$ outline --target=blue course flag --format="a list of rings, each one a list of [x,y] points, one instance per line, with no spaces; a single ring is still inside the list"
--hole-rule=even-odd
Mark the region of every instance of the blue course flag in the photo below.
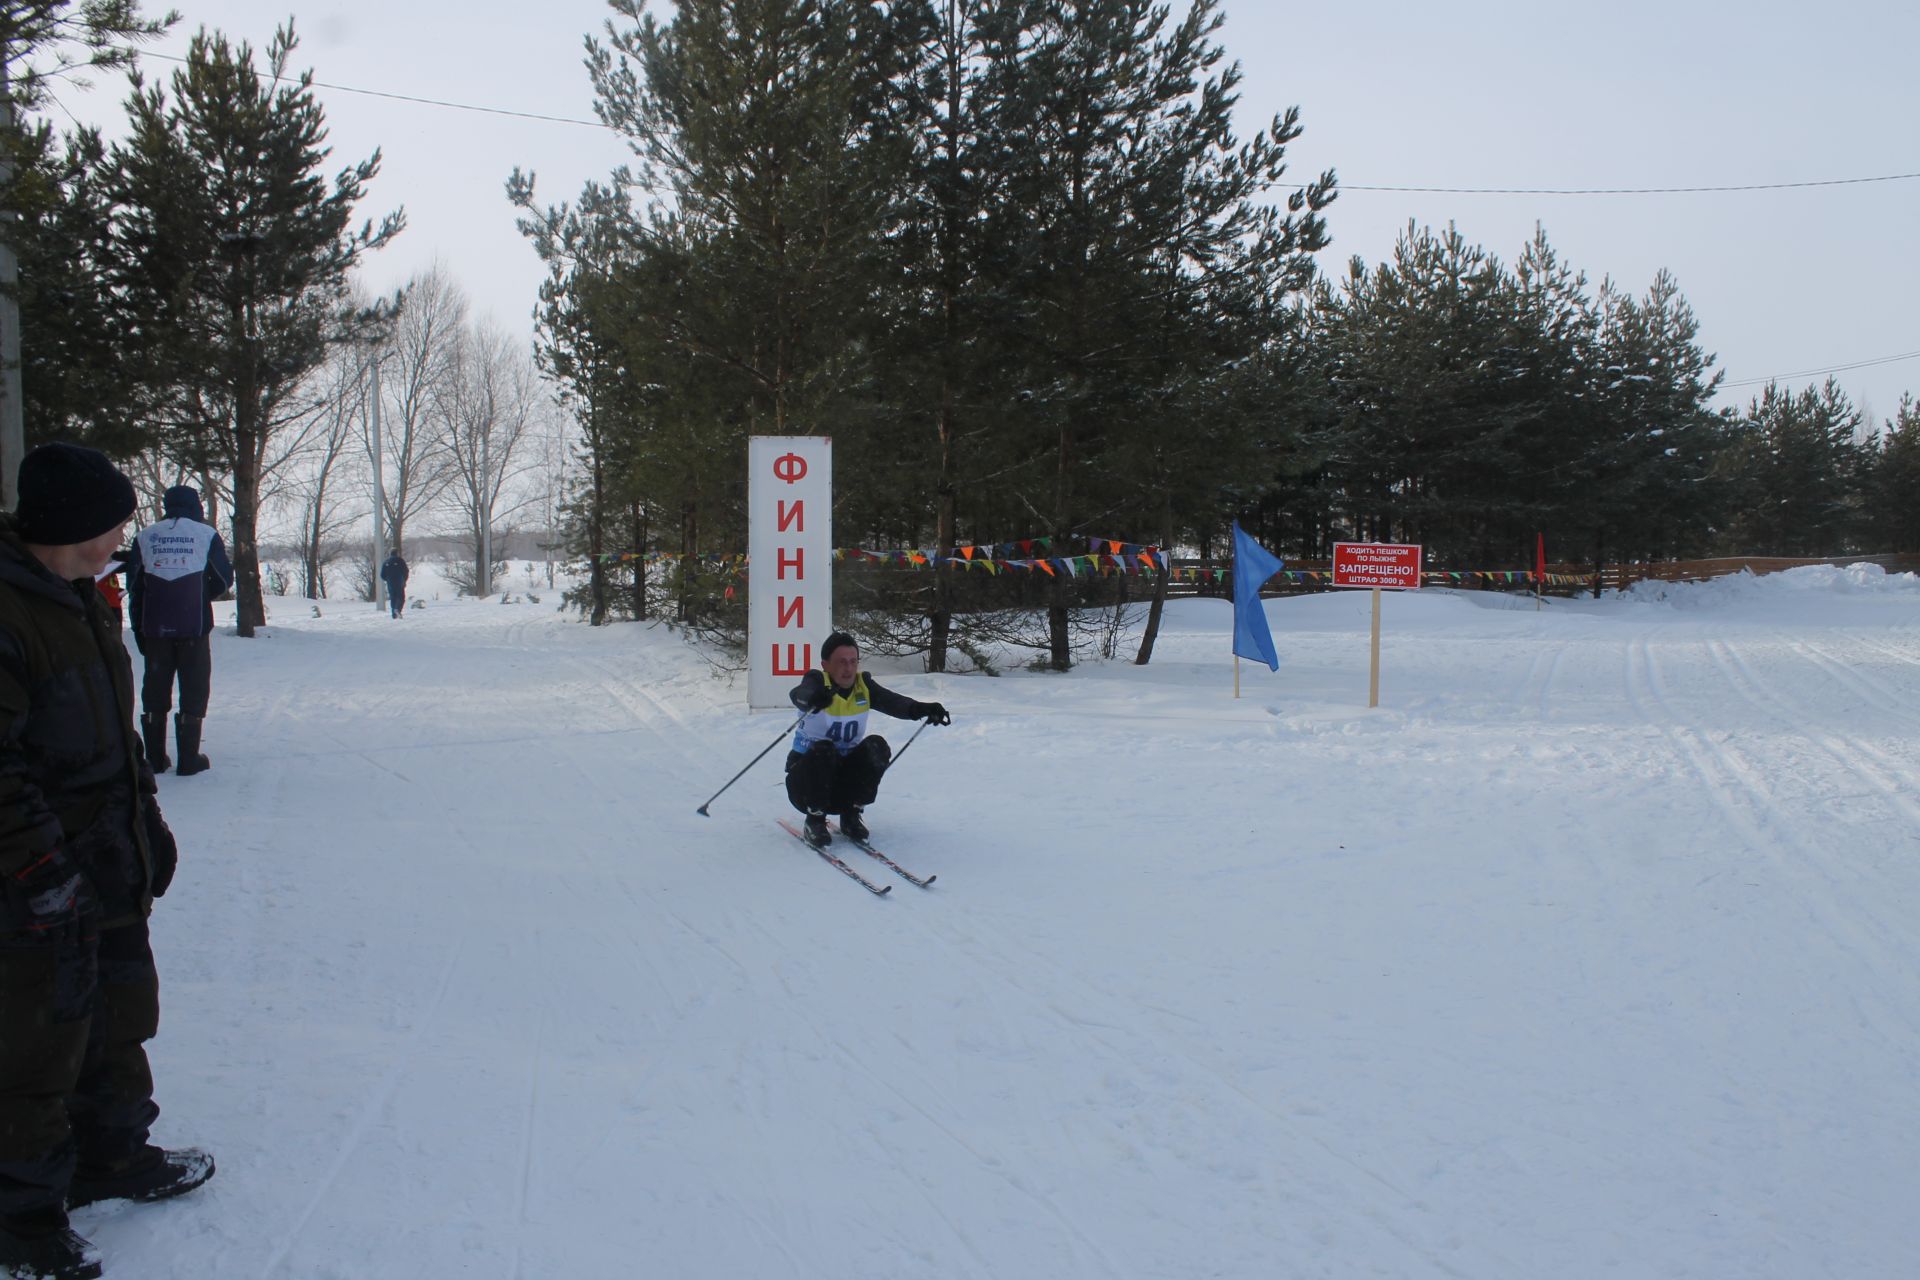
[[[1283,568],[1284,561],[1269,552],[1243,531],[1236,521],[1233,525],[1234,562],[1233,566],[1234,622],[1233,653],[1250,660],[1264,661],[1275,672],[1278,668],[1278,659],[1259,595],[1260,589],[1269,578]]]

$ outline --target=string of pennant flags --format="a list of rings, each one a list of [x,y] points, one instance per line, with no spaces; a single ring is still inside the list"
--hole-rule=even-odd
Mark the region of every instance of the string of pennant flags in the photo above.
[[[912,568],[949,568],[984,571],[991,574],[1027,572],[1056,577],[1167,572],[1171,562],[1166,552],[1158,547],[1100,538],[1066,540],[1043,537],[991,544],[964,544],[948,554],[919,549],[895,549],[837,548],[832,555],[836,562],[870,563]],[[606,564],[652,564],[691,563],[715,570],[745,571],[746,555],[688,555],[680,552],[605,552],[599,559]],[[1086,552],[1062,555],[1047,554],[1069,546],[1077,548],[1084,540]]]
[[[960,545],[950,555],[923,549],[837,548],[832,555],[836,562],[877,564],[912,569],[949,569],[1000,574],[1036,574],[1052,577],[1169,574],[1172,582],[1224,585],[1231,579],[1231,566],[1175,567],[1163,548],[1102,538],[1070,539],[1043,537],[1008,542]],[[1589,582],[1587,576],[1519,571],[1432,571],[1421,574],[1424,585],[1515,585],[1576,586]],[[744,554],[697,554],[623,551],[605,553],[598,558],[608,564],[692,564],[714,571],[744,574],[749,558]],[[1332,586],[1331,570],[1282,570],[1267,581],[1302,586]],[[1048,554],[1072,548],[1071,554]]]
[[[835,561],[884,564],[917,568],[946,568],[969,571],[979,570],[995,576],[1004,573],[1036,573],[1051,577],[1072,577],[1084,574],[1106,576],[1117,573],[1133,575],[1166,572],[1169,568],[1169,556],[1159,548],[1135,547],[1130,553],[1101,551],[1067,556],[1008,556],[991,554],[986,547],[959,548],[960,554],[944,555],[918,550],[835,549]],[[1126,548],[1128,544],[1113,543],[1106,544]]]
[[[1477,584],[1583,586],[1591,582],[1591,576],[1537,573],[1530,571],[1422,571],[1422,584],[1463,586]],[[1227,567],[1183,567],[1173,569],[1172,581],[1181,582],[1226,584],[1231,578],[1231,569]],[[1332,586],[1333,575],[1330,570],[1283,570],[1276,573],[1267,581],[1287,584]]]

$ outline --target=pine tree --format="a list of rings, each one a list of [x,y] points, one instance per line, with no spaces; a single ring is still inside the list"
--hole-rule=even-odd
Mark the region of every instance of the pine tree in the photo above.
[[[97,428],[125,419],[120,391],[102,375],[101,338],[112,331],[97,261],[101,214],[90,175],[102,157],[97,134],[82,129],[60,155],[47,126],[28,115],[44,104],[50,86],[61,78],[84,84],[88,72],[131,66],[139,44],[157,37],[178,18],[172,12],[157,20],[143,17],[137,0],[8,0],[0,6],[0,489],[11,508],[29,419],[39,440],[56,429],[123,454],[127,441]]]
[[[1716,358],[1698,346],[1698,322],[1670,273],[1660,271],[1644,297],[1636,299],[1604,286],[1599,303],[1601,329],[1598,337],[1601,367],[1593,401],[1610,425],[1610,467],[1597,504],[1601,538],[1624,558],[1650,559],[1705,553],[1722,503],[1711,478],[1713,460],[1725,442],[1726,418],[1710,406],[1722,374],[1710,370]]]
[[[1831,378],[1820,388],[1809,387],[1796,396],[1769,382],[1734,429],[1731,445],[1717,459],[1731,496],[1732,515],[1722,540],[1725,551],[1778,556],[1823,556],[1852,549],[1858,530],[1861,475],[1865,454],[1858,441],[1862,416]]]
[[[97,132],[85,129],[68,136],[56,151],[51,134],[43,128],[31,144],[42,149],[20,176],[22,203],[30,207],[19,225],[21,331],[29,336],[20,355],[27,447],[56,439],[87,443],[117,458],[129,458],[150,443],[136,381],[127,376],[129,353],[122,338],[127,322],[121,300],[109,286],[114,208],[106,179],[106,151]]]
[[[126,345],[148,353],[147,383],[161,403],[174,455],[194,470],[215,467],[232,477],[231,548],[236,574],[238,634],[249,637],[264,620],[256,530],[263,480],[274,463],[274,436],[299,415],[295,394],[305,376],[324,362],[330,346],[369,338],[376,317],[352,305],[348,277],[363,255],[386,244],[404,225],[400,212],[352,229],[354,212],[379,167],[379,154],[339,171],[330,191],[320,169],[328,160],[323,112],[312,90],[311,72],[288,75],[296,40],[291,25],[275,33],[262,75],[250,47],[202,30],[190,43],[186,66],[171,77],[173,99],[136,81],[127,142],[116,148],[116,275],[135,317]]]
[[[1866,515],[1875,551],[1920,553],[1920,404],[1910,392],[1902,397],[1896,416],[1888,421],[1870,453],[1866,485]]]
[[[897,142],[883,126],[889,50],[873,6],[846,0],[687,0],[665,26],[643,13],[641,0],[612,0],[633,26],[608,29],[608,42],[589,41],[589,63],[602,119],[628,137],[640,162],[636,174],[615,176],[671,203],[672,217],[651,218],[631,229],[636,241],[698,246],[678,261],[703,273],[683,283],[704,305],[692,312],[636,300],[635,314],[693,359],[715,362],[737,381],[743,432],[782,434],[822,433],[859,374],[851,333],[868,295],[872,251],[884,204],[882,188]]]
[[[1285,147],[1300,131],[1295,111],[1240,145],[1230,124],[1240,73],[1213,39],[1223,22],[1216,0],[1196,0],[1176,23],[1165,6],[1141,0],[1036,0],[1018,64],[1006,67],[1005,145],[1016,161],[986,230],[1013,253],[1008,294],[1020,302],[1010,334],[1019,342],[1024,387],[1004,421],[1003,448],[1022,464],[1005,478],[1016,499],[1045,518],[1057,539],[1085,535],[1089,521],[1113,510],[1146,505],[1135,463],[1139,440],[1187,425],[1176,389],[1197,372],[1186,360],[1202,350],[1221,281],[1244,272],[1275,294],[1303,286],[1311,275],[1310,256],[1327,242],[1320,211],[1332,197],[1331,173],[1290,194],[1284,211],[1262,200],[1283,178]],[[1071,665],[1068,600],[1063,586],[1049,605],[1049,654],[1056,670]]]

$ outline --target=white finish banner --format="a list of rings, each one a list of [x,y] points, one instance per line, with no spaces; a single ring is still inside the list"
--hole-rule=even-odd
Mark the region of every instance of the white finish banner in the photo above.
[[[791,708],[786,696],[794,683],[817,663],[817,645],[832,631],[831,439],[827,437],[756,437],[749,439],[748,692],[750,710]]]

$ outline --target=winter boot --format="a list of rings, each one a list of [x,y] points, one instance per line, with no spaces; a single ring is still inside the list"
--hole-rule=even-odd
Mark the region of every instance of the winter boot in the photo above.
[[[100,1256],[93,1246],[69,1227],[64,1210],[54,1209],[0,1217],[0,1276],[10,1280],[95,1280],[103,1274]]]
[[[214,1159],[207,1152],[191,1148],[170,1150],[148,1145],[129,1162],[112,1169],[93,1169],[83,1166],[77,1170],[70,1185],[66,1204],[71,1209],[109,1199],[127,1199],[144,1202],[168,1199],[191,1191],[208,1181],[215,1173]]]
[[[860,807],[850,806],[841,813],[839,824],[841,832],[850,839],[857,842],[866,841],[869,837],[869,831],[863,819]]]
[[[142,729],[146,758],[155,774],[165,772],[172,764],[166,752],[166,726],[167,716],[164,711],[158,714],[142,714]]]
[[[806,840],[815,847],[824,848],[831,843],[832,837],[827,825],[825,812],[809,811],[804,821],[803,830]]]
[[[183,777],[206,771],[210,766],[210,760],[200,752],[203,718],[176,715],[175,720],[178,760],[177,775]]]

